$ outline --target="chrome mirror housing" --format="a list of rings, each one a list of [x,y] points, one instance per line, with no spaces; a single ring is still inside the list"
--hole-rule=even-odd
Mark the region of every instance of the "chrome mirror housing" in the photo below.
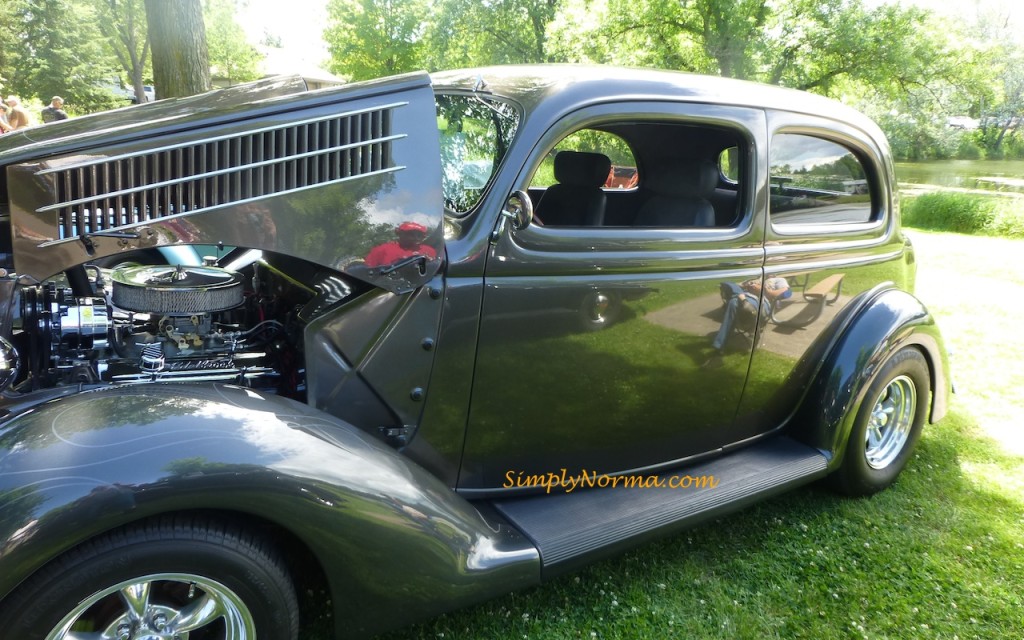
[[[491,235],[491,241],[496,242],[505,231],[510,220],[517,230],[525,229],[533,221],[533,204],[528,194],[522,190],[517,190],[510,195],[501,211],[497,224]]]
[[[506,202],[502,214],[513,220],[516,229],[521,230],[529,226],[533,219],[534,214],[532,201],[527,193],[522,190],[517,190],[511,194]]]
[[[5,338],[0,335],[0,392],[6,390],[17,378],[20,368],[20,358],[18,353],[14,346]]]

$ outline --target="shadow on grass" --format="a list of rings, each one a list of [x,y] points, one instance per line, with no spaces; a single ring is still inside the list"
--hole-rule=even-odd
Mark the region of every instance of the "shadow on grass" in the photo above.
[[[973,418],[956,411],[941,424],[928,427],[913,461],[893,488],[867,499],[845,499],[818,485],[808,487],[522,593],[515,594],[387,636],[391,638],[666,638],[809,637],[816,638],[889,637],[1006,638],[1024,635],[1021,612],[1024,589],[1024,459],[1005,454],[994,443],[976,437]]]

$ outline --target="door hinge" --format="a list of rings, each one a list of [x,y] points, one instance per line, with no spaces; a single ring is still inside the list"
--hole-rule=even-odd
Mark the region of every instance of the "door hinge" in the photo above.
[[[397,427],[389,426],[382,426],[377,429],[384,439],[391,445],[400,447],[406,445],[413,430],[414,426],[401,426]]]

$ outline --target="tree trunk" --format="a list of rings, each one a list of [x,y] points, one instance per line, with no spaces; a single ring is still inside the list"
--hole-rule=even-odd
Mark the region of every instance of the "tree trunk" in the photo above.
[[[148,29],[151,49],[155,88],[158,98],[180,97],[204,92],[211,88],[207,45],[201,5],[201,0],[145,0]]]

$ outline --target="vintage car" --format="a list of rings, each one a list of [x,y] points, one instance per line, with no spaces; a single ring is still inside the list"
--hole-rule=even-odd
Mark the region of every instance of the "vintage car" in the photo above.
[[[118,110],[2,136],[0,183],[0,637],[8,639],[295,639],[300,627],[296,592],[322,594],[340,637],[371,635],[540,581],[600,558],[821,478],[854,496],[870,494],[895,481],[926,423],[943,417],[950,389],[944,346],[933,318],[913,295],[916,259],[899,221],[892,164],[884,135],[870,120],[837,102],[781,88],[671,72],[552,65],[414,74],[317,91],[286,78]]]

